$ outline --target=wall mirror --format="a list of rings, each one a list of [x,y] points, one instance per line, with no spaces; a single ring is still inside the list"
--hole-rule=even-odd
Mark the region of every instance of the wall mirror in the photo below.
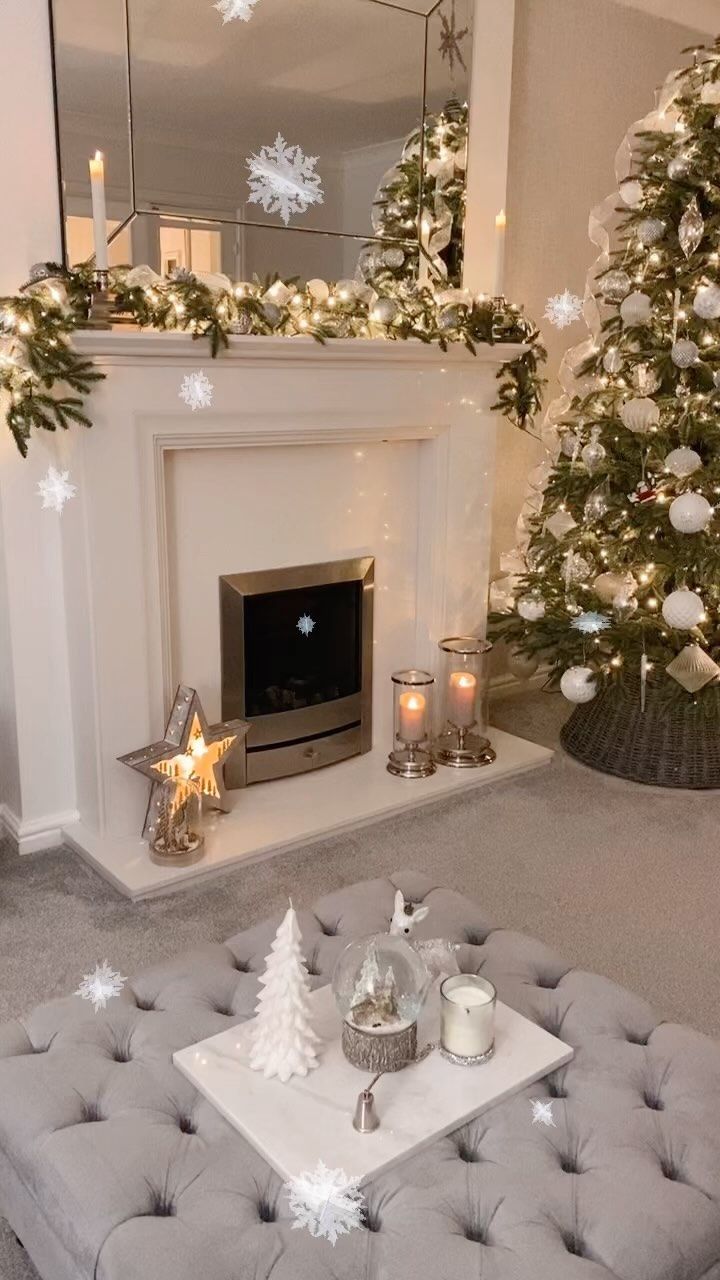
[[[92,0],[51,0],[60,167],[67,263],[89,259],[93,248],[88,158],[103,153],[111,264],[147,262],[157,270],[223,271],[236,280],[269,273],[338,279],[355,275],[359,257],[371,253],[377,237],[397,239],[396,254],[416,251],[424,233],[418,181],[403,188],[403,202],[375,201],[408,155],[426,168],[434,159],[433,204],[442,144],[425,155],[423,126],[452,102],[465,123],[472,48],[471,0],[211,0]],[[445,251],[439,236],[431,251]]]

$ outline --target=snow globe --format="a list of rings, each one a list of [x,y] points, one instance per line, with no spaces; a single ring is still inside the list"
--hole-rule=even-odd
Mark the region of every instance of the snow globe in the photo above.
[[[333,993],[342,1018],[342,1048],[347,1059],[354,1065],[369,1072],[389,1072],[398,1070],[415,1060],[417,1052],[417,1021],[429,984],[428,970],[411,945],[402,938],[385,934],[375,934],[350,943],[339,957],[332,979]]]

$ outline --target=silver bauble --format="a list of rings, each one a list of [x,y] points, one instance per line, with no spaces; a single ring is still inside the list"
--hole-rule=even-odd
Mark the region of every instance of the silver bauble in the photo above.
[[[377,299],[373,305],[370,314],[371,321],[385,325],[390,325],[395,318],[398,312],[398,305],[393,298],[382,297]]]
[[[574,432],[567,432],[562,436],[561,443],[562,453],[571,458],[576,457],[580,450],[581,444],[580,438]]]
[[[564,558],[564,563],[562,571],[566,586],[585,581],[590,576],[593,571],[593,563],[577,552],[567,552]]]
[[[621,591],[612,599],[612,605],[614,614],[617,620],[621,622],[628,620],[635,613],[638,608],[638,601],[635,595],[628,591]]]
[[[462,321],[462,310],[457,306],[454,305],[443,308],[438,317],[438,326],[440,330],[445,331],[457,329]]]
[[[654,218],[648,218],[641,221],[636,228],[637,235],[641,243],[646,247],[650,247],[658,243],[663,237],[665,233],[665,224],[660,219]]]
[[[590,476],[600,467],[606,456],[606,450],[602,444],[598,440],[594,438],[581,450],[581,458]]]
[[[649,324],[652,316],[652,303],[650,297],[642,291],[635,291],[627,296],[621,304],[620,311],[623,322],[629,326],[637,326]]]
[[[632,284],[629,274],[623,270],[613,270],[607,272],[600,282],[600,291],[604,299],[609,303],[621,303],[631,290]]]
[[[693,308],[696,314],[702,318],[708,320],[720,318],[720,287],[714,283],[698,288],[693,303]]]
[[[677,478],[686,478],[693,474],[703,466],[702,460],[695,450],[685,447],[679,447],[668,454],[664,461],[665,469]]]
[[[230,332],[236,335],[246,335],[250,333],[252,329],[252,316],[246,311],[241,311],[235,320],[230,324]]]
[[[539,594],[535,593],[531,593],[522,597],[517,601],[516,610],[520,617],[529,622],[534,622],[542,619],[545,614],[545,604]]]
[[[702,621],[704,614],[704,605],[700,596],[696,593],[686,589],[679,589],[670,593],[665,600],[662,607],[662,615],[665,621],[669,626],[679,630],[691,630]]]
[[[539,664],[538,656],[525,654],[515,646],[508,649],[507,664],[509,672],[519,680],[529,679],[534,675],[538,668]]]
[[[611,375],[619,374],[623,367],[623,355],[615,348],[611,348],[603,358],[603,366],[606,372]]]
[[[591,668],[580,666],[573,666],[563,673],[560,683],[561,692],[568,701],[575,704],[584,704],[590,702],[597,694],[597,684],[594,673]]]
[[[677,497],[671,504],[668,512],[670,523],[676,531],[685,534],[694,534],[702,531],[708,526],[713,514],[713,508],[706,498],[698,493],[688,492]]]
[[[671,356],[672,361],[679,369],[688,369],[697,363],[699,356],[699,347],[695,342],[689,339],[679,339],[672,345]]]
[[[584,519],[588,524],[601,519],[605,516],[610,508],[610,503],[608,490],[606,485],[600,485],[589,494],[584,506]]]
[[[667,174],[670,179],[674,181],[680,181],[687,176],[690,169],[690,159],[685,153],[681,153],[670,161],[667,167]]]
[[[392,269],[396,269],[401,267],[405,260],[405,253],[400,247],[390,247],[383,252],[382,257],[383,263]]]

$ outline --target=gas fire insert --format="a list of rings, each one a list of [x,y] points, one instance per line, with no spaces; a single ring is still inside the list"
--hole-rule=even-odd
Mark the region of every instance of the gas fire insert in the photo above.
[[[226,787],[232,788],[312,770],[370,750],[372,743],[372,662],[374,557],[364,557],[309,566],[221,576],[220,580],[222,692],[222,718],[240,718],[251,723],[244,753],[238,753],[226,766]]]

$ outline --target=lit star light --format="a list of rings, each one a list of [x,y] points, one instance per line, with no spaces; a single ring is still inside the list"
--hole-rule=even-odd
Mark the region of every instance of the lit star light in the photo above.
[[[125,985],[127,979],[111,968],[107,960],[101,964],[97,964],[93,973],[84,976],[75,994],[83,999],[91,1002],[96,1013],[106,1007],[108,999],[116,997]]]
[[[541,1124],[547,1127],[557,1127],[554,1120],[552,1110],[552,1102],[538,1099],[531,1099],[532,1124]]]
[[[303,636],[309,637],[315,628],[316,624],[313,618],[307,614],[302,614],[298,620],[296,626]]]
[[[566,289],[563,293],[550,297],[547,302],[544,317],[558,329],[564,329],[579,319],[582,314],[583,300]]]
[[[250,174],[248,181],[251,193],[248,203],[261,204],[265,213],[278,213],[287,226],[292,214],[305,213],[312,204],[322,204],[324,199],[320,175],[314,171],[319,157],[306,157],[298,144],[289,145],[279,132],[272,146],[263,146],[258,153],[251,155],[246,162]]]
[[[610,627],[610,620],[604,615],[600,613],[592,611],[588,611],[582,613],[571,622],[571,627],[585,634],[596,634]]]
[[[214,389],[203,370],[185,376],[178,395],[193,412],[199,409],[210,408],[212,401]]]
[[[314,1170],[305,1172],[291,1179],[286,1185],[290,1209],[295,1218],[293,1229],[307,1228],[313,1237],[326,1239],[334,1246],[339,1236],[349,1233],[353,1228],[360,1227],[365,1200],[359,1189],[359,1179],[347,1177],[342,1169],[329,1170],[320,1159]]]
[[[458,29],[456,21],[455,4],[454,0],[452,1],[450,20],[444,13],[440,13],[441,29],[441,37],[439,49],[442,59],[448,61],[450,72],[454,72],[456,61],[465,70],[467,70],[460,47],[461,43],[469,34],[469,27]]]
[[[224,25],[236,19],[248,22],[253,15],[254,6],[259,0],[220,0],[213,6],[222,16]]]
[[[37,483],[38,496],[42,497],[42,509],[51,509],[58,513],[62,514],[65,503],[75,495],[77,487],[69,481],[69,471],[58,471],[54,466],[50,465],[45,477]]]

